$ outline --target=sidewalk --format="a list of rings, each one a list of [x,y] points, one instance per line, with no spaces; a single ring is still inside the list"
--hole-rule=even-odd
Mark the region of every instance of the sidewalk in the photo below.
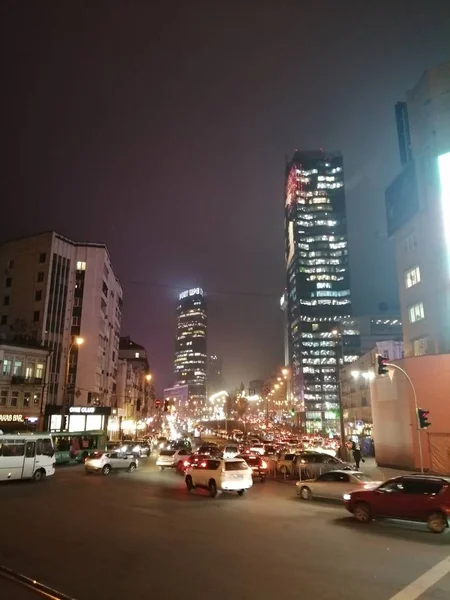
[[[402,470],[382,467],[378,467],[375,458],[371,457],[365,458],[365,463],[361,463],[360,468],[365,474],[369,476],[373,479],[377,481],[384,481],[392,477],[404,475],[412,473],[414,471],[406,470]]]

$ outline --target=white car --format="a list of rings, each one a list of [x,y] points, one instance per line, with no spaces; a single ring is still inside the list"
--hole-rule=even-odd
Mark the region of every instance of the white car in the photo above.
[[[158,466],[160,470],[164,470],[166,468],[174,468],[176,467],[181,468],[186,458],[192,454],[189,450],[184,448],[177,450],[161,450],[156,462],[156,466]]]
[[[208,489],[212,497],[216,496],[218,491],[235,491],[241,496],[253,485],[252,470],[243,459],[224,459],[208,458],[189,468],[186,473],[185,480],[188,491],[198,487]]]
[[[308,481],[298,481],[296,484],[297,495],[304,500],[310,500],[314,498],[338,499],[342,500],[343,494],[360,489],[371,489],[376,487],[383,482],[373,480],[362,472],[358,471],[334,470],[320,475],[316,480]]]
[[[240,453],[239,448],[237,445],[226,445],[223,451],[223,458],[226,459],[233,458],[237,457]]]
[[[88,456],[85,462],[85,469],[86,473],[96,472],[100,472],[104,475],[108,475],[113,470],[123,470],[125,469],[131,472],[135,471],[138,466],[138,459],[131,454],[127,454],[119,452],[95,452]]]
[[[254,454],[258,454],[262,456],[264,455],[265,451],[265,447],[263,443],[260,443],[259,442],[251,444],[250,448],[250,452]]]

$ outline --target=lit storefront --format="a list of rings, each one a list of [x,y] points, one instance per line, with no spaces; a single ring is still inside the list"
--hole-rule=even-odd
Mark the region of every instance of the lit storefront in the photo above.
[[[48,406],[46,409],[46,428],[50,431],[58,431],[77,432],[106,430],[108,426],[108,420],[111,413],[111,407],[87,406],[69,406],[66,413],[63,417],[63,410],[61,406]]]
[[[18,413],[0,413],[0,431],[7,433],[15,431],[35,431],[39,421],[39,417],[38,412],[34,415]]]

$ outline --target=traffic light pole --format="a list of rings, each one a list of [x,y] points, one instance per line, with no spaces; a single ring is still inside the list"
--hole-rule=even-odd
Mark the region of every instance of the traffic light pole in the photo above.
[[[413,392],[416,424],[416,427],[418,439],[419,456],[420,464],[420,470],[423,475],[424,470],[423,465],[423,457],[421,435],[421,430],[419,420],[418,411],[418,407],[416,391],[413,383],[411,379],[405,370],[395,364],[385,362],[385,366],[396,369],[403,373],[410,385]]]

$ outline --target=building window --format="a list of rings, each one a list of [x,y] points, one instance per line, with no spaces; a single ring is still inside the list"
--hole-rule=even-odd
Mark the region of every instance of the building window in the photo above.
[[[420,356],[428,354],[428,339],[426,338],[421,338],[413,341],[413,350],[414,356]]]
[[[8,306],[10,302],[10,297],[8,296],[4,296],[3,304],[4,306]]]
[[[81,305],[81,298],[77,297],[75,297],[74,300],[74,307],[80,307]]]
[[[140,357],[140,353],[139,352],[135,352],[135,358],[139,358]]]
[[[72,326],[79,326],[80,324],[80,318],[78,317],[72,317]]]
[[[417,245],[415,235],[415,233],[411,233],[405,238],[404,242],[405,252],[408,253],[412,251]]]
[[[41,393],[39,392],[35,392],[33,395],[33,403],[35,406],[39,406],[41,398]]]
[[[0,393],[0,406],[2,406],[3,407],[7,405],[8,395],[8,390],[1,390]]]
[[[85,271],[86,269],[86,262],[84,261],[77,261],[77,270],[81,271]]]
[[[46,259],[46,253],[40,253],[39,258],[39,263],[45,263]]]
[[[27,361],[25,373],[25,377],[28,379],[32,378],[33,377],[34,369],[34,363],[32,362]]]
[[[23,361],[18,359],[15,359],[14,362],[13,371],[13,375],[16,376],[21,376],[22,374],[23,365]]]
[[[406,288],[409,288],[417,284],[421,281],[420,272],[420,268],[417,266],[414,267],[405,272],[405,282]]]
[[[44,364],[38,362],[36,365],[36,375],[35,373],[36,378],[41,379],[43,379],[44,373]]]
[[[36,292],[35,290],[35,301],[41,301],[42,297],[42,292],[41,290],[37,290]]]
[[[3,360],[2,369],[2,375],[5,376],[11,376],[12,362],[10,359],[5,359]]]
[[[40,283],[44,281],[44,272],[41,271],[37,273],[37,282]]]
[[[30,392],[25,392],[23,398],[23,407],[25,408],[29,408],[30,404],[31,394]]]
[[[8,277],[7,279],[6,277],[5,287],[7,288],[11,287],[12,283],[12,278]]]
[[[418,303],[408,308],[409,320],[412,323],[424,319],[424,310],[423,303]]]
[[[1,325],[6,325],[7,323],[7,315],[2,315],[1,318]]]
[[[18,402],[19,392],[17,391],[12,391],[11,394],[11,407],[16,407],[18,406]]]
[[[39,322],[40,316],[40,311],[38,310],[39,311],[34,311],[33,316],[33,322]]]

